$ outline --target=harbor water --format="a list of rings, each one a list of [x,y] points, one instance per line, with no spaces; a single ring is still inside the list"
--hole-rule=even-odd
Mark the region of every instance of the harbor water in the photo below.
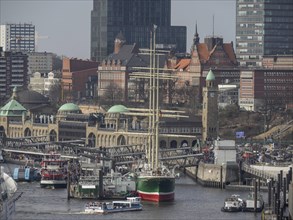
[[[67,193],[66,189],[52,189],[40,188],[40,182],[24,183],[18,183],[18,190],[24,193],[16,203],[16,212],[13,218],[15,220],[80,220],[103,219],[179,219],[208,220],[220,219],[225,220],[248,220],[261,219],[261,213],[250,213],[244,212],[232,213],[220,212],[223,205],[225,198],[233,194],[237,194],[244,198],[248,195],[248,191],[233,191],[229,190],[203,187],[196,183],[187,176],[183,176],[176,181],[175,194],[175,200],[172,202],[156,203],[143,201],[143,210],[141,211],[114,213],[104,215],[98,214],[84,214],[84,209],[85,203],[92,200],[73,199],[67,200]],[[267,193],[262,193],[265,200],[267,200]]]

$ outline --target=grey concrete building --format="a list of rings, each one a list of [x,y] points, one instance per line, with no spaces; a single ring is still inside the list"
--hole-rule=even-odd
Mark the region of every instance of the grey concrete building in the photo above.
[[[53,53],[43,52],[32,52],[28,53],[28,65],[30,73],[40,72],[42,75],[47,74],[53,70]]]
[[[293,54],[293,0],[237,0],[236,7],[236,54],[241,66],[261,66],[261,60],[264,55],[268,55]]]
[[[5,51],[15,51],[30,52],[34,52],[36,47],[35,42],[35,25],[27,23],[9,23],[4,25],[0,25],[0,47],[3,47],[4,52]]]
[[[0,46],[0,101],[6,100],[11,96],[13,88],[16,86],[20,86],[26,88],[28,84],[28,64],[27,55],[22,53],[23,52],[10,52],[6,51],[6,52],[2,51],[2,49]]]

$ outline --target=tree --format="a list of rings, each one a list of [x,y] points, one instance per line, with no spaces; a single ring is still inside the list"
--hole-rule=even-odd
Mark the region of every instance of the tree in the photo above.
[[[62,57],[58,56],[55,54],[53,54],[53,69],[54,73],[57,72],[61,72],[62,70],[62,63],[63,65]]]
[[[61,98],[61,90],[62,90],[60,82],[54,82],[50,87],[49,89],[48,96],[52,104],[55,105],[60,102]]]
[[[124,92],[122,88],[121,88],[116,84],[111,82],[105,89],[104,94],[100,96],[99,97],[99,103],[102,104],[108,104],[115,105],[113,104],[123,103],[124,101]]]
[[[199,88],[198,86],[194,86],[189,83],[191,82],[187,80],[181,87],[175,87],[175,97],[177,104],[182,105],[185,107],[187,107],[193,110],[195,110],[196,106],[196,103],[198,103],[197,97],[198,97]]]
[[[169,79],[167,80],[160,80],[160,98],[160,103],[174,104],[176,97],[176,84],[178,80],[178,79]]]

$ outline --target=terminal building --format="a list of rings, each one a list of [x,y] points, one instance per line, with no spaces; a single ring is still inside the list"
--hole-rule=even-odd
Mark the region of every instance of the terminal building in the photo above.
[[[46,136],[48,141],[85,140],[85,144],[90,147],[108,147],[120,145],[136,145],[146,143],[149,137],[148,126],[148,117],[143,115],[141,112],[130,109],[122,105],[114,105],[106,112],[87,114],[83,114],[78,105],[71,103],[67,103],[61,106],[56,114],[52,108],[52,112],[46,111],[50,108],[45,98],[43,104],[39,103],[38,113],[33,111],[37,106],[30,108],[26,108],[25,103],[29,101],[24,99],[17,102],[17,90],[14,88],[14,94],[10,100],[0,110],[0,137],[4,140],[7,138],[15,138],[35,136]],[[196,117],[192,117],[182,121],[174,118],[172,122],[166,120],[162,122],[159,140],[161,148],[176,148],[190,146],[198,146],[199,142],[198,140],[201,134],[201,119]],[[34,97],[40,101],[41,94],[37,96],[28,95],[26,98],[33,102]]]

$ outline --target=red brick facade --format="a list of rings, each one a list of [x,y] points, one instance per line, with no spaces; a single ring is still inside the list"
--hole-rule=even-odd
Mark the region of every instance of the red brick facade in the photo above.
[[[94,75],[98,76],[97,72],[99,63],[97,62],[87,60],[75,59],[65,58],[67,57],[63,58],[62,77],[62,94],[63,100],[72,100],[80,98],[85,96],[85,83],[88,79],[89,76]]]

